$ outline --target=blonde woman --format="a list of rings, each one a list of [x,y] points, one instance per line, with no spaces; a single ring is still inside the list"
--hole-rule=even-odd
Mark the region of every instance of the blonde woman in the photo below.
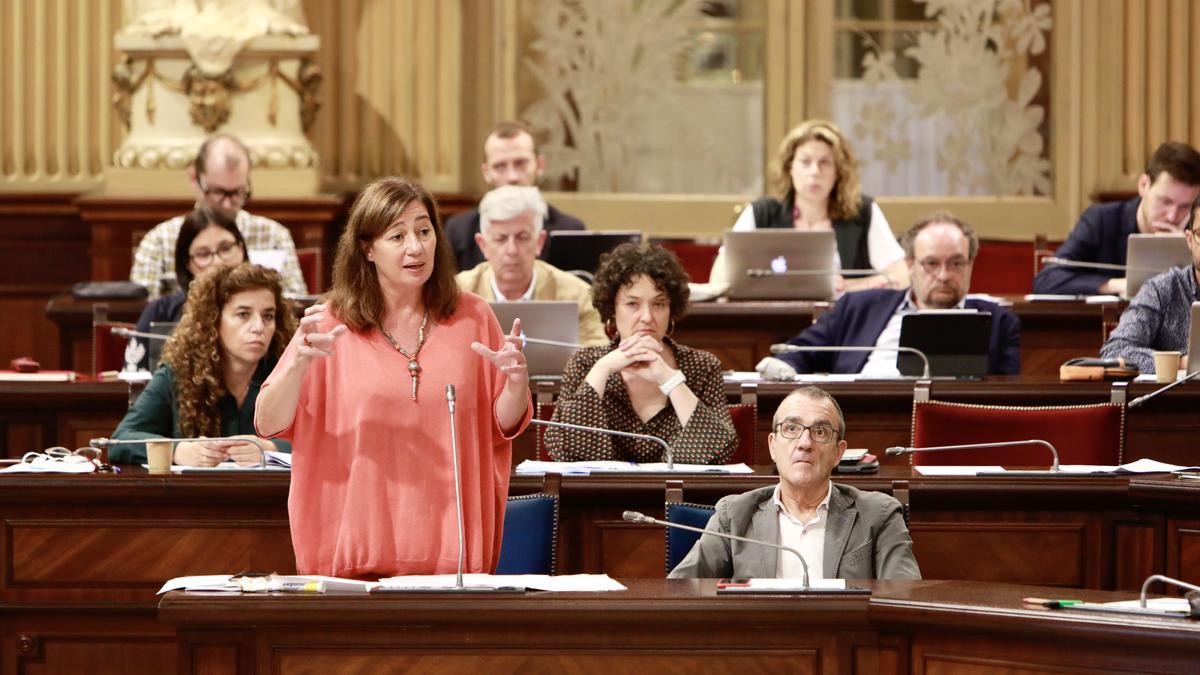
[[[903,288],[908,286],[908,274],[904,259],[904,253],[877,203],[861,192],[856,162],[845,137],[837,126],[828,121],[814,119],[802,123],[791,130],[781,143],[776,158],[771,167],[772,188],[776,196],[766,196],[755,201],[742,211],[733,229],[737,231],[772,228],[791,228],[799,230],[834,230],[838,252],[833,265],[833,269],[873,269],[877,272],[869,276],[849,279],[838,278],[838,291],[852,291],[870,288]],[[724,281],[725,275],[723,255],[714,265],[713,281]]]

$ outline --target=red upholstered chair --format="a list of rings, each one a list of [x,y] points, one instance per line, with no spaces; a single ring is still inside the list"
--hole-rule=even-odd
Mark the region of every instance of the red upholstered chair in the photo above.
[[[296,251],[299,266],[309,294],[316,295],[321,294],[324,289],[324,268],[322,251],[318,246],[309,248],[300,248]]]
[[[729,462],[753,464],[755,449],[755,431],[757,423],[757,402],[739,403],[728,405],[733,424],[739,439],[738,445]],[[535,446],[536,458],[540,461],[551,461],[544,442],[544,434],[547,427],[538,425],[536,429]],[[550,420],[553,416],[555,403],[537,402],[535,410],[535,419]]]
[[[1035,277],[1042,269],[1045,265],[1046,259],[1053,257],[1060,243],[1058,242],[1051,243],[1046,235],[1039,234],[1035,236],[1034,245],[1033,273]]]
[[[691,281],[701,283],[708,281],[711,269],[721,244],[720,239],[714,238],[703,238],[699,239],[683,238],[651,237],[651,242],[675,253],[689,276]]]
[[[934,446],[1038,439],[1047,441],[1056,447],[1062,464],[1121,464],[1123,455],[1125,406],[1116,402],[1068,406],[1042,406],[1026,407],[982,405],[916,400],[913,407],[912,446],[917,448]],[[1042,445],[1022,447],[919,453],[910,454],[912,465],[998,465],[1008,467],[1042,467],[1050,465],[1051,457]]]

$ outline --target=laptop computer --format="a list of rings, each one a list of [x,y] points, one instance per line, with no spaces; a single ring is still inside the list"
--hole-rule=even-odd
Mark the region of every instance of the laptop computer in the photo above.
[[[1200,300],[1192,303],[1190,310],[1189,337],[1187,354],[1188,356],[1187,375],[1190,375],[1200,370]]]
[[[564,271],[582,271],[594,275],[599,266],[599,260],[602,254],[607,253],[621,244],[629,242],[640,243],[643,235],[640,231],[569,231],[551,231],[548,236],[544,258],[548,263]]]
[[[930,376],[947,377],[980,378],[987,374],[992,313],[970,310],[932,310],[902,316],[899,346],[916,348],[928,356]],[[897,359],[897,367],[901,375],[919,377],[923,371],[923,363],[918,355],[900,352]]]
[[[727,297],[737,300],[828,300],[834,296],[837,253],[834,231],[803,231],[783,229],[763,229],[750,231],[727,231],[724,235],[724,250],[729,287]]]
[[[523,332],[527,337],[576,344],[579,339],[579,307],[577,303],[568,301],[532,301],[528,302],[492,302],[491,307],[505,333],[511,330],[514,319],[520,318]],[[530,377],[560,377],[568,361],[577,350],[573,348],[529,343],[524,348]]]
[[[1127,245],[1126,298],[1133,298],[1144,283],[1150,278],[1177,266],[1186,266],[1191,264],[1191,256],[1183,234],[1148,234],[1136,233],[1129,236]]]
[[[148,367],[150,372],[155,372],[161,358],[162,352],[167,340],[162,339],[144,338],[148,343]],[[149,325],[149,332],[159,335],[169,336],[178,324],[178,322],[155,322],[151,321]]]

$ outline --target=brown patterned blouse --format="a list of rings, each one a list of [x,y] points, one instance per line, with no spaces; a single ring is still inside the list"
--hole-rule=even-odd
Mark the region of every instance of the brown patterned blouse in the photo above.
[[[643,422],[633,409],[627,388],[619,373],[613,374],[606,384],[603,400],[585,379],[595,363],[619,344],[616,340],[605,346],[585,348],[575,354],[565,368],[560,394],[552,419],[556,421],[656,436],[668,442],[673,449],[675,462],[690,464],[724,464],[736,450],[738,439],[726,404],[720,362],[714,355],[705,351],[690,349],[667,338],[663,342],[673,348],[678,366],[686,378],[686,384],[698,399],[698,404],[687,425],[682,427],[669,398],[665,407],[647,422]],[[556,461],[619,460],[643,463],[664,461],[662,447],[655,442],[551,427],[544,433],[548,454]]]

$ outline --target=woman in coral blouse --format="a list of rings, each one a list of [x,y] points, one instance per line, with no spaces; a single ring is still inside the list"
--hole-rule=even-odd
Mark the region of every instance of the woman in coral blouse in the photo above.
[[[457,440],[466,536],[465,572],[492,572],[498,559],[511,462],[511,440],[525,428],[531,415],[527,368],[518,344],[519,324],[506,336],[485,301],[456,287],[454,256],[439,221],[435,201],[423,187],[402,178],[386,178],[366,186],[356,201],[335,253],[332,289],[323,302],[308,309],[298,332],[259,395],[255,421],[258,431],[293,442],[293,466],[288,509],[298,572],[370,579],[395,575],[450,573],[457,569],[459,549],[447,384],[456,387]]]

